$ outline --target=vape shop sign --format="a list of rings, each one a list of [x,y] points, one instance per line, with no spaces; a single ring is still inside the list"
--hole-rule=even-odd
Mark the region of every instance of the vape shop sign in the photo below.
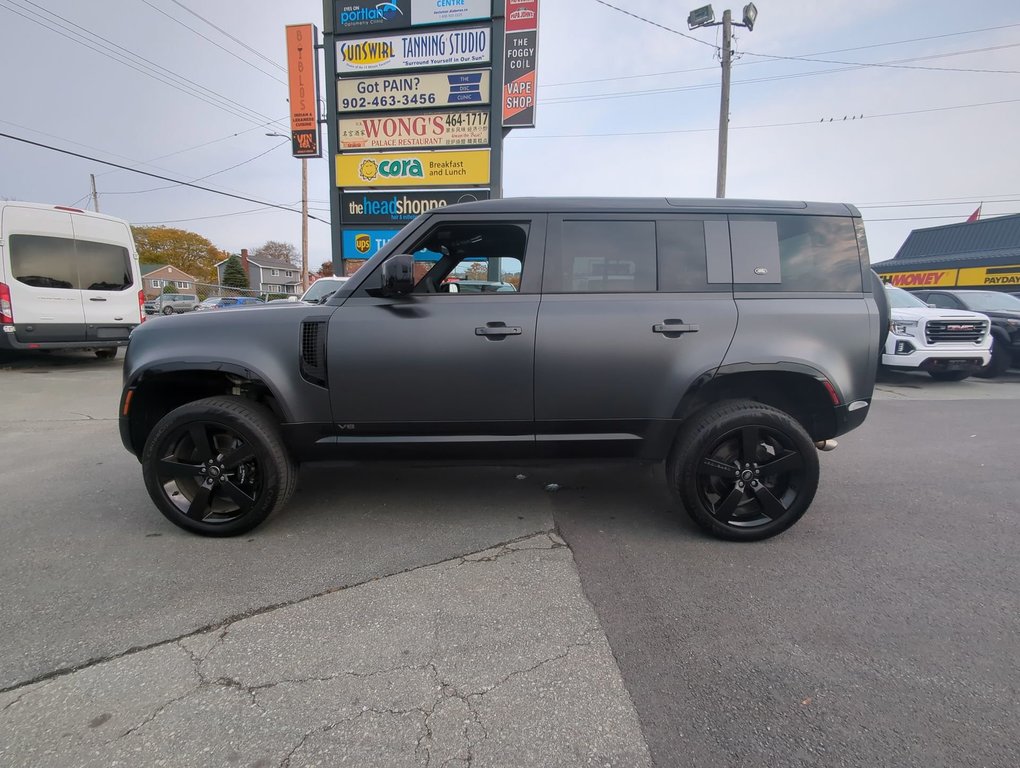
[[[506,0],[506,22],[504,64],[504,84],[502,96],[502,124],[506,127],[534,127],[535,121],[538,5],[538,0]]]

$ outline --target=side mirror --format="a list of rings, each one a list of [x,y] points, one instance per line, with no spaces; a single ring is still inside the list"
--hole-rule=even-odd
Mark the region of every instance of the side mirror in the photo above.
[[[399,254],[389,258],[382,264],[382,285],[380,291],[381,295],[385,297],[395,296],[408,294],[413,290],[415,282],[414,277],[414,256],[407,254]]]

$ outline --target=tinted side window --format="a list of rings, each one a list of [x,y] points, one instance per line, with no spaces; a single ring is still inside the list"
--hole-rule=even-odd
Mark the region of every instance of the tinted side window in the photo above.
[[[727,222],[723,219],[709,221],[668,217],[657,221],[658,267],[658,287],[661,292],[682,292],[731,291],[731,279],[727,270],[730,261]],[[709,265],[710,253],[717,267],[723,267],[724,274],[715,275]]]
[[[566,220],[562,222],[561,237],[560,262],[546,264],[543,291],[566,293],[604,292],[653,292],[657,290],[656,225],[654,221],[612,221]]]
[[[133,282],[131,270],[130,255],[126,247],[84,240],[75,240],[80,283],[81,289],[107,291],[121,291],[129,289]]]
[[[853,218],[844,217],[810,216],[797,215],[758,216],[730,216],[730,226],[733,254],[734,280],[737,290],[757,290],[811,292],[858,292],[862,290],[861,264]]]
[[[927,297],[926,302],[931,304],[938,308],[957,309],[961,309],[961,302],[954,297],[948,294],[932,293]]]
[[[10,237],[11,265],[14,278],[24,284],[36,287],[66,289],[78,289],[79,285],[75,259],[74,241],[68,238],[17,234]]]

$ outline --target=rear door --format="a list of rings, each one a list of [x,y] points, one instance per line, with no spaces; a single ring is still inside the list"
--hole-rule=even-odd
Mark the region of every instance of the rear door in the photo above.
[[[665,430],[685,392],[698,378],[717,369],[732,338],[737,318],[732,292],[726,219],[720,215],[636,215],[550,216],[549,229],[536,348],[535,375],[536,429],[539,441],[547,443],[554,454],[561,445],[568,453],[580,452],[582,443],[597,447],[596,453],[639,455],[645,439]]]
[[[86,339],[96,341],[126,339],[131,327],[141,322],[138,295],[140,283],[135,255],[131,243],[131,232],[123,222],[89,216],[77,215],[72,217],[82,301],[86,325]]]
[[[79,284],[70,214],[63,211],[8,205],[3,208],[3,220],[0,229],[4,234],[7,257],[7,283],[10,290],[17,340],[22,343],[80,341],[85,340],[85,321]]]

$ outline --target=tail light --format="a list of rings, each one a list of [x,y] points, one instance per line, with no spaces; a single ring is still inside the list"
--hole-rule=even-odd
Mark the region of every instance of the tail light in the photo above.
[[[138,299],[140,318],[140,323],[145,321],[146,317],[144,309],[145,297],[144,290],[138,290]]]
[[[0,282],[0,322],[7,324],[13,324],[14,320],[12,307],[10,290],[7,284]]]

